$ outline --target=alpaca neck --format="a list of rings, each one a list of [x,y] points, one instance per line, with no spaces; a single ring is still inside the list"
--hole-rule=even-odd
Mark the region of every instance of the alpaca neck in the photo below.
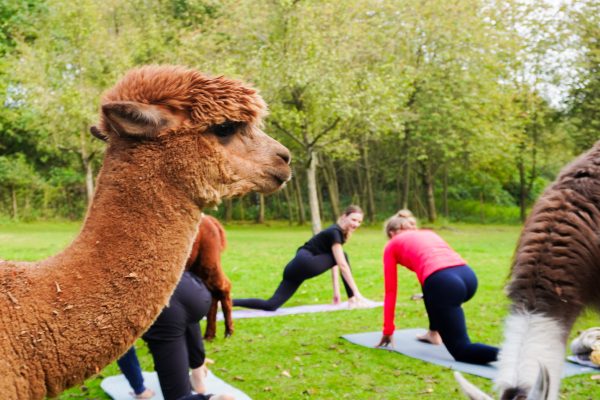
[[[56,382],[52,382],[52,373],[47,371],[50,393],[72,385],[100,369],[126,351],[151,324],[167,302],[182,273],[196,231],[200,213],[199,206],[160,179],[139,175],[117,173],[106,160],[105,166],[99,177],[96,194],[81,231],[72,244],[61,253],[42,262],[38,271],[43,271],[46,286],[45,301],[50,307],[47,317],[61,334],[53,339],[57,344],[56,361],[66,371],[77,371],[65,382],[64,374],[56,374]],[[152,186],[147,182],[152,178]]]
[[[550,387],[548,399],[557,399],[560,384],[563,362],[565,353],[566,327],[556,319],[540,314],[521,312],[513,313],[507,318],[505,330],[505,340],[499,355],[498,365],[499,371],[495,381],[496,388],[500,391],[512,388],[520,388],[528,391],[534,387],[538,376],[541,372],[541,367],[546,367],[550,376]]]

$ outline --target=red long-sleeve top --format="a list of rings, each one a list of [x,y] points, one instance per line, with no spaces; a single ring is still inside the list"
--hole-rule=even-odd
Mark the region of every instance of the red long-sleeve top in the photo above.
[[[439,236],[432,230],[416,229],[403,231],[390,239],[385,247],[383,255],[385,289],[384,308],[384,321],[383,334],[392,335],[395,329],[394,321],[397,292],[397,264],[401,264],[415,273],[422,286],[429,275],[439,270],[455,266],[465,265],[466,261],[457,253]]]

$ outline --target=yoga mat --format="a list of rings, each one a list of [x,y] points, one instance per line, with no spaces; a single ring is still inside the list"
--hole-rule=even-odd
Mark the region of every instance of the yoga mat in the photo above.
[[[443,345],[433,345],[421,342],[416,339],[416,335],[422,334],[427,331],[423,329],[407,329],[394,331],[394,340],[395,348],[376,348],[391,351],[393,351],[434,364],[447,367],[453,370],[459,371],[490,379],[496,378],[497,368],[493,363],[486,365],[478,365],[455,361]],[[355,344],[371,348],[378,344],[382,336],[382,332],[366,332],[368,333],[350,334],[341,337]],[[599,369],[583,366],[568,362],[565,362],[562,375],[564,377],[580,374],[589,373],[599,373]]]
[[[307,305],[291,307],[281,308],[275,311],[269,311],[249,309],[237,310],[232,311],[232,318],[235,319],[249,318],[268,317],[272,317],[297,314],[323,312],[346,310],[350,309],[347,302],[344,302],[337,305],[331,304],[327,304]],[[381,302],[370,301],[364,306],[356,309],[362,309],[379,307],[384,304]],[[223,316],[222,313],[218,313],[217,320],[223,320]]]
[[[99,386],[114,400],[132,400],[133,398],[129,392],[133,392],[123,374],[104,378]],[[207,393],[215,394],[231,394],[237,400],[252,400],[245,393],[234,387],[228,384],[216,376],[209,370],[206,382]],[[152,389],[156,393],[152,400],[164,400],[160,387],[158,377],[156,372],[143,372],[145,387]]]

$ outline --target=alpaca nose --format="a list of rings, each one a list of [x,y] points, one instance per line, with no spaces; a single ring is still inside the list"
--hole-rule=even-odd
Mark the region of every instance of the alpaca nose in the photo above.
[[[289,165],[291,161],[291,154],[287,148],[283,148],[276,154],[288,165]]]

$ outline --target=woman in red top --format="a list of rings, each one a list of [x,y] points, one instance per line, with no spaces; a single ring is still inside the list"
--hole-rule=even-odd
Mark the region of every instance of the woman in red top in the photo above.
[[[461,305],[473,297],[477,288],[477,279],[475,273],[457,253],[440,237],[431,230],[417,229],[416,220],[409,210],[401,210],[386,222],[385,230],[389,240],[385,248],[383,257],[385,288],[383,336],[378,346],[393,345],[394,319],[397,291],[397,263],[415,272],[422,287],[424,300],[429,320],[429,331],[417,339],[434,344],[444,344],[455,360],[477,364],[485,364],[497,360],[498,348],[478,343],[471,343],[467,332],[464,314]]]

